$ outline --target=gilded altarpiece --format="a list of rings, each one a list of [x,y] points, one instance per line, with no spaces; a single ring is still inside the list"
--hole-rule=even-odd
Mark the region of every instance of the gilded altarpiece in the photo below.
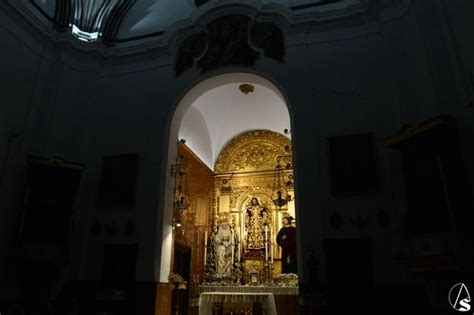
[[[290,183],[287,187],[289,195],[294,196],[293,181],[293,171],[291,167],[291,141],[284,136],[274,132],[261,130],[255,130],[243,134],[231,140],[218,157],[215,168],[214,199],[214,221],[224,213],[228,213],[231,219],[231,223],[239,237],[241,244],[241,258],[243,269],[243,282],[247,284],[256,284],[254,279],[249,279],[258,273],[257,283],[270,280],[264,270],[265,260],[273,261],[272,279],[279,278],[281,269],[280,260],[281,254],[275,240],[276,235],[282,226],[283,214],[289,214],[295,218],[295,212],[293,199],[281,208],[276,207],[273,202],[275,198],[274,184],[275,178],[275,166],[278,157],[285,157],[290,160],[289,167],[284,169],[283,176],[286,183]],[[265,257],[265,250],[253,250],[254,247],[261,247],[261,242],[252,237],[252,229],[256,228],[260,231],[264,228],[262,223],[253,227],[249,220],[249,214],[251,214],[252,204],[262,210],[254,213],[260,214],[267,224],[268,250]],[[251,199],[257,199],[258,205],[255,201]]]

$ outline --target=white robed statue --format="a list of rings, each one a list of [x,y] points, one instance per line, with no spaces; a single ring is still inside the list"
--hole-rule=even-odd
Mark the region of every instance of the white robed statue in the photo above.
[[[209,280],[213,281],[228,280],[235,282],[240,280],[241,275],[239,267],[240,255],[238,251],[240,249],[239,242],[239,238],[237,234],[229,221],[229,216],[227,212],[218,218],[215,225],[212,233],[209,239],[207,262],[206,267]]]
[[[216,234],[214,239],[216,248],[216,275],[220,277],[232,277],[232,258],[234,254],[235,249],[233,245],[233,231],[229,223],[226,221],[221,223],[218,227],[218,231]]]

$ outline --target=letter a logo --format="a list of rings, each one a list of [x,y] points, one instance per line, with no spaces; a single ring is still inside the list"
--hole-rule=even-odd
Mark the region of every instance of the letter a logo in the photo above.
[[[470,304],[471,300],[470,295],[465,284],[463,283],[459,283],[455,285],[454,285],[449,292],[449,301],[451,306],[456,310],[462,312],[466,312],[470,310],[471,308]]]

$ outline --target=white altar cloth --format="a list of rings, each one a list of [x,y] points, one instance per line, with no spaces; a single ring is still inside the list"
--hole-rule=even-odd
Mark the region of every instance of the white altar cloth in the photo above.
[[[245,304],[262,303],[262,308],[265,314],[272,315],[277,315],[276,306],[274,297],[272,293],[259,293],[225,292],[202,292],[199,298],[199,315],[212,315],[212,309],[213,303],[217,303],[221,302],[225,304],[230,303]]]

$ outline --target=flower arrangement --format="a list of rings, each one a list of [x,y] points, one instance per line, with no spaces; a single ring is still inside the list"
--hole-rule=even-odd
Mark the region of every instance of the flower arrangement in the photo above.
[[[173,285],[178,285],[178,288],[179,290],[184,289],[182,290],[186,289],[186,285],[187,283],[183,278],[181,275],[174,273],[170,273],[168,279],[169,282],[175,284]]]
[[[280,274],[280,279],[283,280],[291,280],[298,279],[298,275],[293,273],[288,273],[284,274]]]
[[[279,286],[288,287],[294,287],[298,286],[298,275],[293,273],[288,273],[284,274],[280,274],[280,280],[278,284]]]

